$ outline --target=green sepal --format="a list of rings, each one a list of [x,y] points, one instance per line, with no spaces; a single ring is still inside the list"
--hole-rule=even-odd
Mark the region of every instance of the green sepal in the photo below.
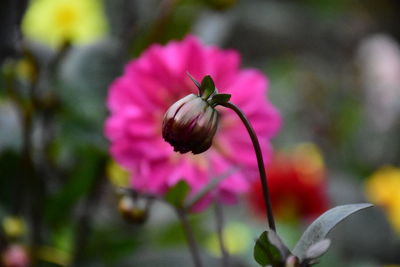
[[[213,95],[210,102],[209,102],[211,106],[217,106],[215,105],[226,103],[230,101],[231,95],[229,94],[216,94],[214,95]]]
[[[214,94],[216,90],[214,82],[211,77],[212,76],[208,75],[204,77],[201,83],[201,87],[203,91],[203,92],[201,95],[201,97],[205,100],[207,100],[210,96]]]
[[[181,180],[172,187],[171,187],[164,197],[166,201],[173,205],[175,207],[179,208],[183,207],[183,205],[184,201],[190,190],[190,187],[186,181],[182,180]]]

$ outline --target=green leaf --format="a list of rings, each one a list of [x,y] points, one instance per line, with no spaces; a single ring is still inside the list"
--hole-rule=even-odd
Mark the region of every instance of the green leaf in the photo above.
[[[187,74],[190,78],[194,84],[195,84],[199,91],[199,94],[200,96],[203,95],[204,91],[199,82],[188,72],[186,72]]]
[[[210,103],[212,106],[223,103],[227,103],[230,100],[231,96],[230,94],[215,94],[212,98]]]
[[[185,199],[188,194],[190,190],[190,188],[187,182],[183,180],[182,180],[177,183],[171,188],[169,190],[166,194],[165,196],[165,200],[171,204],[176,207],[182,207]]]
[[[201,86],[203,90],[203,94],[200,96],[204,99],[207,100],[211,95],[215,93],[215,86],[214,82],[211,77],[212,76],[208,75],[204,77],[201,83]]]
[[[359,204],[353,204],[338,206],[329,210],[316,219],[305,231],[293,250],[293,254],[303,260],[307,258],[306,254],[312,245],[326,238],[327,235],[337,224],[350,215],[360,210],[374,206],[368,203],[361,203]]]
[[[271,241],[271,236],[273,241],[276,241],[276,236],[278,236],[274,233],[271,235],[270,233],[273,231],[266,232],[268,231],[264,231],[256,242],[253,253],[255,261],[262,266],[271,265],[275,266],[283,262],[283,258],[281,253],[277,245],[273,244]]]

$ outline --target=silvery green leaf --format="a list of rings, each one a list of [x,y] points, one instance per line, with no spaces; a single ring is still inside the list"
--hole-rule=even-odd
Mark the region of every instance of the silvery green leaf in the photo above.
[[[316,243],[326,238],[327,235],[337,224],[350,215],[356,212],[366,208],[372,207],[374,205],[367,203],[361,203],[359,204],[353,204],[338,206],[329,210],[316,219],[305,231],[293,250],[293,254],[300,258],[302,260],[306,259],[306,253],[311,246]]]
[[[322,256],[322,255],[326,253],[330,246],[331,242],[329,239],[324,239],[310,246],[308,250],[306,252],[306,258],[309,259],[315,259]]]

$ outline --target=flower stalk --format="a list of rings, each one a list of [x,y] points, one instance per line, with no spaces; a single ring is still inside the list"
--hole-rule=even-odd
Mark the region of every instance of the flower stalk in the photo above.
[[[276,232],[275,223],[272,210],[263,158],[259,142],[256,134],[249,121],[239,107],[229,101],[232,95],[228,94],[218,93],[213,80],[209,74],[203,78],[201,84],[188,73],[188,75],[199,90],[199,95],[191,94],[174,103],[167,111],[164,117],[162,129],[163,138],[173,146],[175,151],[182,153],[192,152],[194,154],[198,154],[208,150],[211,145],[218,126],[218,113],[215,108],[218,105],[223,106],[232,110],[237,114],[245,126],[250,136],[256,155],[262,187],[264,200],[267,212],[267,219],[269,228]]]
[[[237,114],[245,126],[249,134],[253,144],[254,149],[256,154],[262,187],[264,200],[266,208],[267,214],[268,225],[271,230],[276,231],[276,228],[272,210],[272,207],[270,199],[267,181],[263,158],[259,142],[256,134],[248,119],[247,118],[238,106],[230,102],[223,102],[217,104],[223,106],[232,110]]]
[[[228,267],[230,266],[229,261],[229,254],[226,248],[224,243],[223,224],[224,224],[222,210],[220,205],[217,201],[214,205],[214,212],[216,220],[216,229],[218,240],[219,245],[222,257],[221,260],[221,266],[224,267]]]
[[[185,237],[186,237],[189,248],[192,258],[195,267],[202,267],[201,259],[200,256],[198,246],[195,240],[193,232],[188,220],[186,210],[184,209],[177,208],[176,211],[184,232]]]

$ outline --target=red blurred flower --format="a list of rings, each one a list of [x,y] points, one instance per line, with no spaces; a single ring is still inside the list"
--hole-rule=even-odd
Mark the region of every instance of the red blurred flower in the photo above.
[[[273,159],[266,169],[269,188],[274,215],[277,219],[284,220],[288,220],[298,218],[308,219],[316,217],[328,209],[328,199],[326,190],[325,171],[323,160],[317,148],[311,144],[303,144],[288,152],[284,152],[276,153]],[[265,217],[265,209],[262,192],[261,184],[259,179],[252,184],[248,197],[251,209],[259,216]]]

